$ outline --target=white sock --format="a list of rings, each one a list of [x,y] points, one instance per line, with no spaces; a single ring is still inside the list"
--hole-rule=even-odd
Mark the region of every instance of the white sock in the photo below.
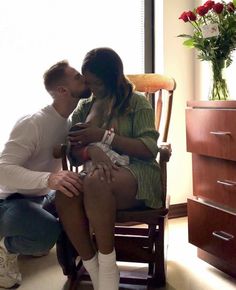
[[[98,274],[99,270],[98,265],[98,259],[97,252],[94,257],[92,259],[88,260],[83,260],[83,264],[86,270],[90,276],[94,289],[94,290],[98,290]]]
[[[99,290],[118,290],[119,288],[119,279],[120,279],[119,275],[119,271],[118,267],[116,263],[116,254],[114,249],[110,254],[103,254],[99,252],[98,254],[99,270]]]

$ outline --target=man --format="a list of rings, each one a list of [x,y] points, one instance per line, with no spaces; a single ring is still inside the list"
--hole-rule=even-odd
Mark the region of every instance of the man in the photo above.
[[[70,197],[78,195],[82,185],[81,184],[78,174],[68,171],[60,171],[60,160],[53,159],[53,149],[55,145],[64,142],[70,127],[70,122],[68,118],[77,105],[79,99],[90,96],[90,91],[86,85],[82,76],[73,68],[69,65],[67,61],[62,61],[51,67],[44,75],[44,84],[47,91],[52,96],[53,102],[33,115],[23,117],[16,123],[4,148],[0,156],[0,288],[10,288],[20,283],[22,279],[17,263],[17,258],[18,254],[38,256],[48,252],[54,245],[60,233],[61,229],[59,222],[53,215],[43,209],[42,204],[45,198],[51,190],[58,190]]]

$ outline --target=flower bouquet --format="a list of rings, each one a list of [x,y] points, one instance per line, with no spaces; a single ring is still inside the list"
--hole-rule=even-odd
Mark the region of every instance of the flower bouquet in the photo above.
[[[193,26],[193,35],[182,34],[177,36],[187,38],[183,43],[186,47],[195,48],[198,50],[198,59],[205,61],[210,61],[211,63],[213,75],[213,80],[212,89],[209,98],[211,100],[226,100],[229,96],[227,85],[222,73],[223,69],[229,66],[232,62],[232,53],[236,47],[236,0],[232,0],[234,1],[227,3],[224,1],[217,2],[213,1],[207,1],[202,5],[191,11],[185,11],[180,15],[179,19],[189,23]]]

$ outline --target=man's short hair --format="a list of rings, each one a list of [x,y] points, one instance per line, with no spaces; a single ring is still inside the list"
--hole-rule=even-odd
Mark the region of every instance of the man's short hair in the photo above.
[[[47,91],[51,91],[51,90],[55,89],[55,87],[62,84],[62,81],[64,81],[65,75],[65,70],[69,65],[68,61],[66,60],[65,60],[58,62],[52,66],[44,73],[43,77],[44,81],[44,85]]]

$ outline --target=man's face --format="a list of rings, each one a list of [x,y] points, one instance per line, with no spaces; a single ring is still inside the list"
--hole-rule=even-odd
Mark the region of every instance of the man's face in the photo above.
[[[87,98],[91,95],[91,91],[86,83],[84,78],[78,71],[71,67],[67,67],[69,68],[66,68],[66,85],[72,97],[75,98],[79,99],[82,98]]]

